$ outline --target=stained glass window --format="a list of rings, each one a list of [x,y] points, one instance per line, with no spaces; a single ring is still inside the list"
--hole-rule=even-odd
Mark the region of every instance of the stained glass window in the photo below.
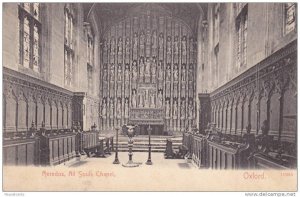
[[[19,26],[18,24],[20,34],[19,37],[19,63],[25,67],[32,69],[37,72],[39,72],[40,47],[39,46],[40,38],[40,34],[41,24],[39,20],[40,10],[40,3],[20,3],[19,6]]]
[[[72,84],[73,76],[73,59],[74,55],[73,42],[73,21],[74,23],[73,16],[74,11],[72,5],[73,4],[67,4],[65,7],[65,18],[64,35],[65,41],[64,46],[65,50],[65,60],[64,67],[65,75],[64,73],[65,79],[65,84],[69,86],[73,85]]]
[[[33,69],[36,71],[38,71],[39,59],[39,37],[38,28],[35,24],[34,26],[34,30],[33,35],[34,33],[33,40]]]
[[[216,45],[219,41],[219,28],[220,24],[219,17],[219,4],[215,4],[214,7],[214,35],[215,43]]]
[[[236,58],[237,67],[245,66],[247,63],[247,39],[248,21],[248,13],[247,6],[245,6],[240,14],[237,16],[236,21],[236,35],[237,51]],[[238,9],[239,9],[238,5],[237,8]]]
[[[285,3],[285,32],[286,34],[291,32],[295,30],[296,28],[296,3]]]
[[[86,43],[87,49],[86,47],[87,57],[87,69],[88,87],[88,91],[89,93],[93,93],[93,84],[94,60],[94,36],[92,28],[88,22],[85,27],[86,33]]]

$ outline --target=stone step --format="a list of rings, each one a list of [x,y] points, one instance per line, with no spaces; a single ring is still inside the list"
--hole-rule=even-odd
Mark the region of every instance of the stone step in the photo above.
[[[159,146],[165,146],[166,144],[166,142],[151,142],[151,145],[156,146],[156,145]],[[133,145],[147,145],[150,143],[146,142],[134,142]],[[118,145],[128,145],[128,142],[124,142],[125,141],[121,142],[118,142]],[[174,143],[173,141],[173,146],[180,145],[182,144],[182,142],[178,142]],[[116,144],[115,142],[114,144]]]
[[[180,145],[182,145],[182,137],[162,136],[151,136],[151,151],[154,152],[164,152],[166,148],[166,143],[167,139],[171,139],[173,143],[173,149],[174,151],[178,151]],[[134,142],[133,147],[133,152],[148,152],[148,140],[149,140],[148,136],[137,136],[133,138]],[[120,136],[118,140],[118,151],[123,152],[127,152],[128,150],[128,137],[124,136]],[[114,146],[116,146],[116,141],[114,141]]]

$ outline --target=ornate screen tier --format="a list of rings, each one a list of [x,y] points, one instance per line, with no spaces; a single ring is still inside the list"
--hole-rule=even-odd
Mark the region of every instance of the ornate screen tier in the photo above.
[[[108,130],[112,129],[116,126],[130,122],[138,122],[141,124],[149,124],[146,117],[151,113],[159,112],[155,118],[156,122],[164,123],[164,130],[170,132],[179,132],[192,125],[195,118],[195,91],[196,69],[196,41],[189,26],[179,19],[171,16],[168,12],[153,10],[137,11],[121,21],[112,25],[104,35],[102,45],[101,80],[102,95],[101,118],[101,126],[103,130]]]

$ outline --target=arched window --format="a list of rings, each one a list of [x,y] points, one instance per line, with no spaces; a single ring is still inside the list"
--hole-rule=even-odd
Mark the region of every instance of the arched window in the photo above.
[[[73,75],[73,70],[74,46],[73,33],[74,21],[74,9],[72,5],[73,4],[67,4],[65,7],[64,11],[65,17],[64,36],[64,52],[65,56],[64,61],[64,71],[65,85],[71,86],[72,85]]]
[[[214,38],[215,44],[216,46],[219,42],[219,36],[220,20],[220,5],[221,4],[217,3],[215,5],[214,3],[213,11],[213,15],[214,31]]]
[[[40,73],[40,57],[41,51],[40,45],[41,25],[40,14],[41,16],[40,9],[40,3],[20,3],[19,6],[19,63],[25,67],[33,70]]]
[[[296,30],[296,3],[285,3],[284,6],[285,22],[285,34],[287,34],[291,32]]]
[[[235,23],[236,25],[236,43],[237,43],[236,47],[236,52],[237,52],[236,57],[237,59],[236,60],[237,66],[238,68],[246,65],[247,63],[247,40],[248,20],[248,8],[247,4],[245,5],[242,3],[236,3],[236,12],[237,14]]]
[[[94,63],[94,35],[93,30],[90,24],[89,23],[85,23],[86,38],[86,42],[87,50],[86,48],[87,54],[87,69],[88,87],[88,91],[89,93],[93,93],[94,86],[93,81]]]

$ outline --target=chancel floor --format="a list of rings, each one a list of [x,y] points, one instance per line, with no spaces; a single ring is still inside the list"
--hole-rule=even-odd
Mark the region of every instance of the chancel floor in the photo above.
[[[184,159],[164,159],[164,153],[158,152],[160,153],[151,153],[151,157],[152,165],[147,165],[145,164],[148,158],[148,152],[133,152],[133,162],[139,164],[139,167],[134,167],[134,168],[142,170],[154,169],[158,170],[164,168],[170,168],[174,170],[183,169],[195,170],[197,169],[192,163],[188,162]],[[106,158],[102,158],[92,157],[80,160],[82,161],[73,162],[69,164],[67,163],[68,166],[80,170],[80,167],[90,169],[97,169],[105,171],[101,166],[109,167],[110,170],[117,169],[124,169],[124,173],[128,168],[122,166],[122,164],[126,164],[128,160],[128,152],[119,152],[118,159],[119,157],[120,164],[116,165],[112,164],[115,159],[115,154],[113,151],[111,155],[106,155]]]

